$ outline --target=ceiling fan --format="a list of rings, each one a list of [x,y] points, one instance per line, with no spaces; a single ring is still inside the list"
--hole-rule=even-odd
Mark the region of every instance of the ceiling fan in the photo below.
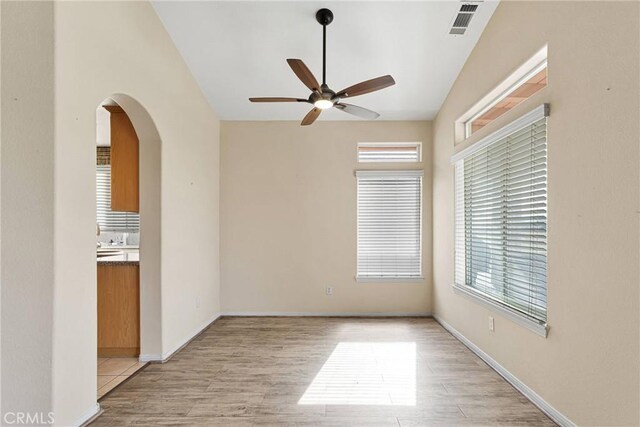
[[[349,98],[373,92],[394,85],[395,81],[390,75],[382,76],[353,85],[338,92],[331,90],[326,83],[326,28],[333,20],[333,13],[328,9],[324,8],[317,11],[316,19],[323,27],[323,60],[322,83],[321,85],[301,59],[286,59],[289,65],[297,76],[312,92],[308,98],[268,97],[248,98],[252,102],[302,102],[311,104],[315,107],[305,116],[301,123],[302,126],[311,125],[318,117],[323,110],[335,107],[340,110],[364,119],[372,120],[380,117],[378,113],[358,106],[341,102],[345,98]]]

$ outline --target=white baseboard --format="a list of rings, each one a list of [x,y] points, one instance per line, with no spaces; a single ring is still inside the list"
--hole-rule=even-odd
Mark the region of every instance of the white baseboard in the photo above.
[[[493,369],[515,388],[519,391],[537,407],[559,425],[563,427],[574,427],[577,425],[548,403],[539,395],[531,389],[501,365],[449,324],[434,314],[434,319],[445,329],[483,360]]]
[[[161,354],[140,354],[139,359],[140,362],[148,362],[165,363],[174,355],[189,344],[190,342],[207,328],[222,315],[218,313],[213,316],[208,320],[201,325],[189,335],[179,344],[175,346],[171,349]]]
[[[222,316],[255,317],[432,317],[431,312],[248,312],[242,311],[240,312],[223,312]]]
[[[140,354],[139,359],[140,362],[161,362],[162,360],[162,355],[160,354]]]
[[[102,412],[101,407],[100,409],[100,404],[96,402],[94,407],[87,411],[83,416],[79,418],[76,422],[72,423],[73,426],[79,426],[83,427],[88,425],[99,416]]]

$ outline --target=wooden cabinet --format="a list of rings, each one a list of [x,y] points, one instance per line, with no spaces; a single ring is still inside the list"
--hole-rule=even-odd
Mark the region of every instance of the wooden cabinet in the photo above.
[[[119,263],[98,263],[97,272],[98,296],[98,356],[102,357],[125,356],[138,356],[140,352],[140,316],[139,265],[132,263],[125,264]]]
[[[139,212],[139,142],[134,128],[127,115],[120,106],[104,106],[110,113],[110,138],[111,148],[110,152],[111,174],[111,211]]]

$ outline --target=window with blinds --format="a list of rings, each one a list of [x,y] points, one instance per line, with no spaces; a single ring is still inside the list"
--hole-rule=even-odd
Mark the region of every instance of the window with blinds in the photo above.
[[[547,322],[547,115],[548,109],[545,104],[454,157],[455,169],[455,209],[456,245],[455,285],[471,291],[483,298],[487,298],[515,312],[542,324]]]
[[[357,147],[358,151],[358,162],[421,162],[421,143],[399,143],[359,143]]]
[[[111,169],[110,165],[97,165],[96,178],[97,212],[97,221],[102,231],[121,232],[131,232],[129,233],[139,232],[139,214],[130,212],[117,212],[111,210]]]
[[[422,278],[422,222],[421,218],[422,194],[422,171],[357,171],[357,279],[382,279],[397,280]]]

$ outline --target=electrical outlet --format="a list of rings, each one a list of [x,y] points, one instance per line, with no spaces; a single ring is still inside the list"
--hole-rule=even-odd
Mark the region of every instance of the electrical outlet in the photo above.
[[[326,295],[333,295],[333,288],[331,287],[326,287]]]
[[[197,297],[195,299],[195,306],[196,308],[200,308],[200,299],[201,298]]]
[[[493,332],[495,331],[495,326],[494,317],[490,316],[489,317],[489,330]]]

